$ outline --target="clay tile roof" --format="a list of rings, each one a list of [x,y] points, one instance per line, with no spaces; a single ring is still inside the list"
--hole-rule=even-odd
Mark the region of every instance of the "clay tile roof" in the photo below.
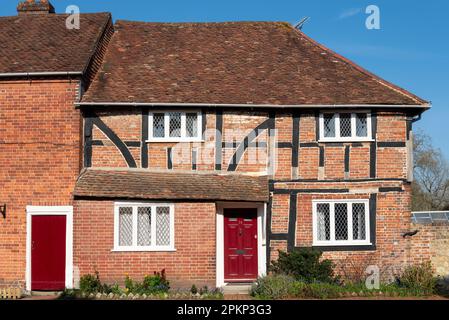
[[[110,13],[97,13],[93,14],[80,14],[80,29],[66,29],[66,14],[47,14],[25,15],[6,17],[0,17],[0,73],[56,72],[84,72],[95,50],[98,41],[111,17]]]
[[[369,104],[418,105],[427,104],[424,100],[376,76],[312,40],[302,32],[283,22],[176,23],[151,23],[118,21],[115,26],[115,32],[102,67],[89,91],[84,97],[83,102],[174,103],[303,105],[324,104]]]
[[[127,169],[120,170],[112,169],[87,169],[80,176],[75,186],[74,195],[78,197],[86,197],[132,199],[150,199],[230,201],[267,202],[269,197],[268,178],[233,174],[222,175],[216,174],[161,172],[153,172],[145,170]]]

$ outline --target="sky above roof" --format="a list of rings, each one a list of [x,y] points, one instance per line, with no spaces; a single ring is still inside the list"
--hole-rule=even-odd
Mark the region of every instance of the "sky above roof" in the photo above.
[[[361,0],[342,0],[338,1],[320,0],[301,1],[293,0],[278,1],[260,0],[215,0],[166,0],[162,1],[130,0],[126,1],[58,0],[52,2],[58,13],[64,12],[68,5],[77,5],[82,12],[111,12],[114,19],[161,22],[252,21],[283,21],[295,23],[307,16],[311,19],[302,27],[305,33],[322,44],[352,60],[372,72],[408,90],[426,100],[430,100],[433,106],[415,126],[431,135],[435,145],[442,149],[449,159],[449,131],[447,123],[449,116],[449,26],[447,22],[447,12],[449,12],[449,1],[437,0],[428,1],[388,0],[365,1]],[[366,28],[365,21],[369,15],[365,13],[366,7],[372,4],[377,5],[380,11],[380,30],[370,30]],[[0,7],[0,16],[16,15],[16,0],[9,0]]]

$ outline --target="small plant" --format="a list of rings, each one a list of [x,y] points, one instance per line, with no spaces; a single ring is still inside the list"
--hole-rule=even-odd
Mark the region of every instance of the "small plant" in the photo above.
[[[204,295],[209,293],[209,290],[207,286],[205,286],[201,288],[199,292],[201,294],[199,295]]]
[[[125,280],[125,291],[128,292],[133,292],[135,287],[134,281],[128,276],[130,275],[126,275]]]
[[[293,285],[295,281],[293,277],[283,274],[273,274],[258,279],[251,289],[251,295],[263,299],[279,299],[286,298],[291,295],[294,289]]]
[[[198,293],[198,290],[195,284],[193,284],[190,290],[191,294],[195,294],[194,295]]]
[[[402,274],[398,279],[399,285],[408,289],[425,294],[434,294],[437,281],[433,274],[432,266],[430,262],[425,262],[418,265],[410,266],[405,269]]]
[[[315,282],[337,283],[338,278],[334,277],[333,270],[334,264],[329,260],[321,260],[322,252],[311,248],[300,248],[288,253],[279,251],[279,257],[277,261],[272,262],[271,269],[274,273],[290,275],[291,276],[298,280],[310,283]]]
[[[102,289],[102,285],[100,280],[98,271],[95,271],[95,275],[88,274],[81,277],[80,280],[80,291],[88,294],[100,292]]]
[[[145,293],[166,292],[170,289],[169,283],[166,278],[165,269],[163,269],[160,273],[155,271],[153,276],[145,276],[144,280],[140,286],[138,286],[141,292]]]
[[[343,291],[341,287],[337,285],[328,283],[323,283],[315,282],[317,283],[312,283],[306,284],[303,288],[303,296],[310,298],[323,299],[330,299],[339,297],[339,293]]]

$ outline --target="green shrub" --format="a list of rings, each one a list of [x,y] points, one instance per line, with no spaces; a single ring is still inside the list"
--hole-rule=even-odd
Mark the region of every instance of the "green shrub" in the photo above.
[[[436,279],[433,274],[432,266],[430,262],[424,262],[424,263],[417,265],[406,267],[399,279],[400,285],[410,290],[427,295],[435,293]]]
[[[337,283],[338,278],[334,277],[333,270],[334,264],[329,260],[321,260],[322,252],[311,248],[300,248],[288,253],[280,251],[278,260],[272,262],[270,270],[278,274],[284,274],[293,276],[297,280],[298,280],[310,283],[315,282],[320,282]]]
[[[163,269],[160,273],[155,271],[153,276],[145,276],[145,277],[141,285],[138,286],[138,290],[139,292],[148,294],[160,292],[168,292],[169,288],[170,288],[169,283],[166,278],[165,269]]]
[[[306,284],[303,288],[303,296],[308,298],[323,299],[330,299],[339,297],[339,293],[343,291],[343,288],[339,285],[327,283],[321,283],[317,282],[315,283],[310,283]]]
[[[198,292],[198,290],[195,284],[193,284],[190,290],[191,293],[193,294],[197,294]]]
[[[252,296],[263,299],[279,299],[286,298],[292,294],[293,290],[293,286],[295,279],[290,276],[282,274],[276,274],[272,275],[269,275],[258,279],[254,285],[252,286],[251,293]]]
[[[91,293],[96,293],[102,291],[102,285],[99,276],[99,274],[96,270],[95,275],[93,275],[89,274],[85,275],[80,278],[80,291],[84,293],[90,294]]]

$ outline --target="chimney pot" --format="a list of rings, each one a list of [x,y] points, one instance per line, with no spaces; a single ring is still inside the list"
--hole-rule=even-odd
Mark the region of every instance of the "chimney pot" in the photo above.
[[[55,13],[55,10],[52,4],[47,0],[26,0],[19,2],[19,3],[17,7],[17,11],[19,15],[40,14],[46,14]]]

